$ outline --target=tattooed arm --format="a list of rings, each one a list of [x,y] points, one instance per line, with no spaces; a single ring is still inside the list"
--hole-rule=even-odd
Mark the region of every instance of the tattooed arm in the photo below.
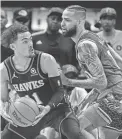
[[[88,74],[90,75],[88,79],[82,80],[69,79],[67,78],[63,75],[62,80],[63,84],[67,85],[68,86],[76,87],[89,88],[87,89],[92,88],[96,88],[101,90],[106,88],[107,84],[107,81],[104,71],[102,64],[98,56],[98,49],[95,43],[94,43],[90,41],[83,41],[85,42],[80,42],[78,46],[78,55],[79,61],[82,60],[86,66],[89,72]]]

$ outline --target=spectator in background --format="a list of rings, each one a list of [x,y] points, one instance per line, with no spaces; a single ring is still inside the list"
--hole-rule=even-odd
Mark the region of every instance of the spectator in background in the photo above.
[[[1,32],[2,35],[2,32],[6,29],[6,25],[8,21],[7,19],[7,15],[6,10],[5,12],[2,8],[1,11],[1,15],[0,22],[1,26],[0,24]],[[3,61],[8,57],[13,54],[13,52],[10,48],[6,48],[6,47],[1,45],[1,63]]]
[[[97,34],[106,41],[122,58],[122,31],[118,30],[115,29],[116,20],[117,14],[115,10],[115,9],[107,7],[108,8],[103,8],[100,13],[100,18],[101,26],[103,30]],[[121,62],[116,59],[116,56],[115,58],[117,61],[117,62],[121,69],[122,69],[122,62]]]
[[[73,41],[69,38],[64,37],[59,31],[61,26],[62,14],[62,9],[61,9],[57,7],[53,7],[55,8],[51,8],[48,14],[47,19],[47,23],[48,25],[47,30],[46,32],[42,34],[43,33],[34,33],[33,35],[34,47],[36,50],[43,51],[50,54],[54,56],[57,61],[61,66],[67,64],[77,65],[76,64],[76,60],[74,45]]]
[[[1,24],[1,33],[6,29],[6,25],[8,21],[7,18],[7,14],[2,8],[1,11],[1,16],[0,20]]]
[[[2,8],[1,11],[1,15],[0,22],[1,26],[0,24],[1,30],[1,35],[6,28],[6,25],[8,21],[7,19],[7,15],[6,10],[5,12]],[[7,48],[2,45],[1,46],[1,62],[2,62],[8,57],[13,54],[13,51],[9,48]],[[8,121],[4,120],[1,116],[1,132],[3,130],[7,122]]]
[[[14,23],[20,23],[27,26],[28,27],[30,32],[32,32],[31,27],[31,19],[30,14],[32,13],[28,12],[29,11],[24,8],[20,8],[22,9],[18,9],[14,11],[13,22]]]

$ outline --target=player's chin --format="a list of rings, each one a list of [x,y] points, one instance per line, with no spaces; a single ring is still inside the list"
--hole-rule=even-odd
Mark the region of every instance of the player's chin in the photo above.
[[[31,54],[30,53],[29,58],[31,58],[35,57],[35,53]]]

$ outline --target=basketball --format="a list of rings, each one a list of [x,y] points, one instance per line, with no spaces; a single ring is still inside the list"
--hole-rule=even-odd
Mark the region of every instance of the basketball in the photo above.
[[[39,109],[36,103],[33,99],[26,97],[22,97],[18,99],[14,102],[12,102],[9,108],[9,114],[11,118],[15,124],[21,127],[24,127],[31,126],[34,121],[35,121],[35,117],[39,114]]]

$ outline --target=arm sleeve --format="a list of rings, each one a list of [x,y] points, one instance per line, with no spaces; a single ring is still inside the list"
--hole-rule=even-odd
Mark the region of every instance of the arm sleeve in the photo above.
[[[64,97],[64,90],[62,85],[60,76],[56,76],[58,77],[50,77],[49,80],[51,87],[54,92],[54,94],[48,104],[51,108],[54,108],[58,106],[62,101]]]

